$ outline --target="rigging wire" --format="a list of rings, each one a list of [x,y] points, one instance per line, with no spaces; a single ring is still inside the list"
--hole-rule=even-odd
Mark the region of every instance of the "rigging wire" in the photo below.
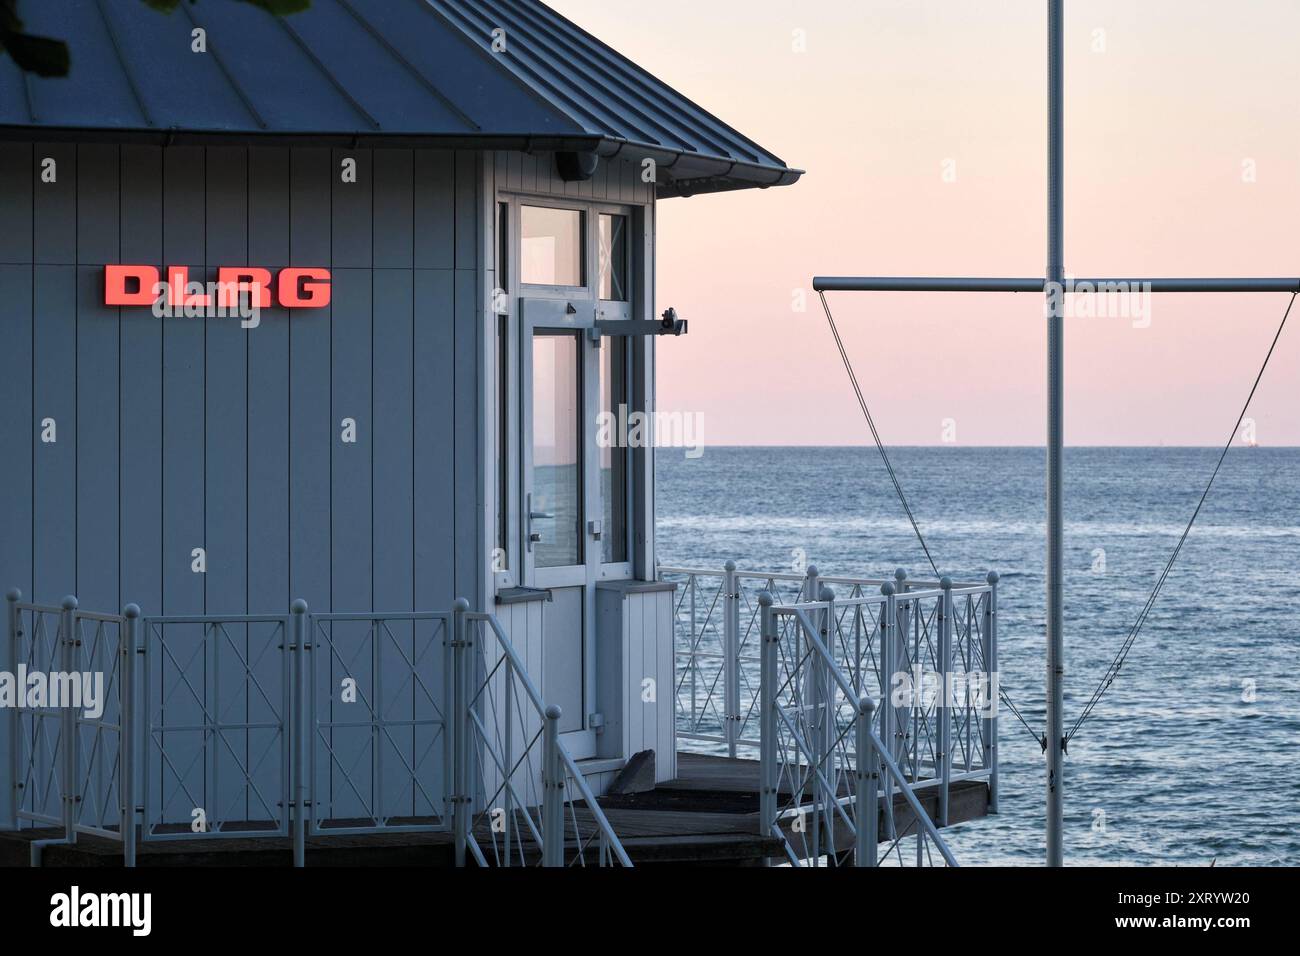
[[[1067,744],[1092,714],[1097,704],[1115,680],[1127,659],[1161,592],[1202,509],[1244,419],[1283,332],[1299,292],[1293,292],[1278,328],[1246,400],[1195,509],[1171,555],[1114,659],[1065,738]]]
[[[1067,745],[1092,715],[1098,703],[1117,678],[1160,595],[1200,514],[1248,411],[1285,328],[1299,292],[1293,292],[1253,385],[1195,509],[1143,606],[1129,630],[1117,654],[1063,741]],[[860,407],[902,507],[936,577],[939,572],[876,427],[823,291],[818,293],[838,351]],[[1045,751],[1047,744],[1045,736],[1034,731],[1005,691],[999,688],[1001,700]]]
[[[907,516],[916,537],[936,578],[941,576],[909,502],[904,492],[873,419],[847,352],[830,309],[824,292],[818,292],[833,337],[863,415],[866,421],[897,496]],[[1044,745],[1044,736],[1033,730],[1005,690],[999,687],[999,697],[1012,713],[1040,745]]]

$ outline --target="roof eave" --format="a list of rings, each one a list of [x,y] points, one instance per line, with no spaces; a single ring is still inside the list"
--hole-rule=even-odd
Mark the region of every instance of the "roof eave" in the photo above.
[[[666,150],[660,146],[604,136],[595,151],[606,158],[623,157],[636,160],[653,159],[659,167],[667,172],[667,177],[660,177],[656,191],[659,199],[752,188],[768,188],[795,184],[805,172],[800,169],[776,165],[743,161],[691,152]],[[687,166],[689,170],[685,175],[674,175],[674,170]]]
[[[733,190],[791,185],[799,180],[804,170],[679,151],[605,136],[562,134],[423,134],[407,132],[317,131],[290,132],[241,130],[108,127],[72,127],[5,125],[0,126],[0,140],[44,142],[103,142],[162,145],[229,146],[309,145],[344,148],[397,148],[494,149],[524,152],[590,151],[606,159],[653,160],[660,169],[657,197],[670,198]]]

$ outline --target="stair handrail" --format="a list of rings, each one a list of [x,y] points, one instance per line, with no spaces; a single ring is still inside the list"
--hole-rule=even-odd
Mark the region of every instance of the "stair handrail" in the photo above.
[[[898,764],[887,751],[875,729],[868,725],[865,729],[871,740],[874,751],[885,770],[898,786],[920,824],[938,848],[948,865],[955,867],[959,865],[934,823],[924,810]],[[794,611],[814,649],[828,667],[829,672],[840,688],[851,700],[856,693],[823,643],[803,608]],[[860,699],[860,706],[868,712],[874,711],[875,703],[867,694]]]
[[[777,615],[792,616],[798,624],[808,645],[846,699],[857,703],[855,726],[855,790],[852,801],[856,807],[857,866],[877,866],[876,842],[879,768],[897,785],[913,814],[918,826],[936,847],[947,865],[954,867],[960,865],[912,790],[911,785],[871,724],[876,704],[868,695],[859,695],[821,639],[818,628],[809,615],[809,611],[831,613],[833,600],[777,606],[771,594],[763,591],[758,597],[763,618],[764,656],[762,683],[764,702],[761,783],[761,805],[762,827],[785,840],[776,821],[777,778],[775,724],[779,709],[776,698],[776,673],[768,651],[768,644],[779,640],[775,624]],[[822,784],[829,786],[822,774]]]
[[[495,637],[498,648],[522,687],[525,698],[543,724],[543,801],[540,832],[543,866],[564,866],[564,805],[567,782],[571,780],[590,814],[602,840],[601,854],[608,852],[623,867],[633,867],[625,848],[599,804],[584,775],[560,737],[558,726],[563,711],[556,705],[547,705],[530,674],[496,616],[489,612],[470,612],[466,600],[456,601],[453,611],[455,640],[463,649],[468,649],[467,624],[482,623]],[[457,731],[457,752],[468,757],[468,722],[475,722],[487,743],[485,729],[472,712],[473,697],[469,693],[470,655],[464,654],[458,667],[457,685],[463,689],[458,693],[455,718],[458,724],[464,721],[466,728]],[[468,806],[464,812],[457,813],[453,822],[457,844],[470,850],[481,865],[486,861],[469,826]],[[457,785],[458,807],[470,799],[463,779]],[[462,761],[457,757],[458,772],[463,776]]]

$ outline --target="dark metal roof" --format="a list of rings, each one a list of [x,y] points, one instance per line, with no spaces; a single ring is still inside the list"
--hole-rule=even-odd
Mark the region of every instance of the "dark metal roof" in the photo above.
[[[162,15],[137,0],[41,0],[20,6],[27,31],[67,39],[73,62],[67,78],[45,79],[23,74],[7,56],[0,55],[0,135],[25,138],[141,140],[190,142],[312,140],[324,143],[370,145],[437,145],[534,150],[577,150],[659,163],[661,196],[793,183],[802,174],[546,6],[533,0],[313,0],[310,10],[279,19],[238,0],[205,0]],[[207,54],[191,52],[192,30],[206,31]],[[504,39],[505,51],[494,52],[494,32]]]

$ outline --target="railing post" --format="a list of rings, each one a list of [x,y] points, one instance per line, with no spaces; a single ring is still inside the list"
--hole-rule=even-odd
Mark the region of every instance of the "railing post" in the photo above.
[[[893,756],[897,753],[896,736],[897,711],[893,699],[894,676],[899,667],[896,651],[898,643],[899,611],[895,585],[887,581],[881,587],[881,593],[885,598],[882,611],[881,638],[881,671],[883,707],[880,738],[887,752]],[[885,806],[891,837],[894,833],[892,780],[886,776],[884,783]]]
[[[19,773],[19,751],[20,731],[19,710],[6,708],[0,716],[8,733],[9,773],[0,806],[7,829],[18,830],[19,789],[21,785]],[[21,590],[15,588],[6,592],[7,628],[7,645],[5,657],[8,673],[14,675],[18,674],[18,661],[21,624],[21,614],[17,607],[22,598]]]
[[[515,820],[515,811],[511,777],[515,764],[514,742],[515,698],[514,688],[517,677],[512,658],[506,655],[504,663],[504,718],[501,733],[503,750],[502,771],[503,780],[502,793],[505,802],[504,815],[503,851],[502,855],[503,865],[508,868],[511,864],[512,842]],[[523,745],[527,742],[526,728],[521,735]]]
[[[293,781],[294,803],[293,855],[294,867],[305,867],[305,841],[308,800],[308,786],[306,764],[306,748],[308,689],[307,669],[306,665],[308,606],[304,599],[296,599],[291,606],[291,646],[295,654],[294,662],[293,727]]]
[[[123,845],[124,867],[135,868],[137,845],[135,751],[138,730],[136,726],[135,669],[137,665],[138,625],[141,611],[138,605],[130,603],[123,610],[124,623],[120,643],[119,685],[120,701],[119,785],[121,797],[120,831]]]
[[[703,639],[703,627],[699,624],[697,614],[698,575],[691,574],[688,579],[690,610],[690,629],[688,665],[689,669],[691,702],[690,711],[690,730],[694,733],[699,733],[698,696],[697,690],[698,657]]]
[[[469,601],[459,597],[453,604],[453,701],[452,705],[453,725],[453,817],[454,861],[456,867],[465,867],[469,830],[468,759],[468,711],[469,705],[468,670],[468,630],[465,616],[469,609]]]
[[[823,797],[817,804],[823,814],[821,822],[827,851],[833,855],[836,845],[834,831],[837,809],[839,772],[836,765],[842,757],[837,754],[837,696],[841,689],[834,677],[836,645],[835,640],[835,593],[829,586],[821,585],[818,594],[819,601],[826,604],[816,619],[818,635],[829,656],[817,666],[819,697],[818,702],[821,720],[818,756],[822,772],[830,783],[822,785]],[[816,661],[822,655],[818,654],[809,659]]]
[[[997,614],[999,573],[990,570],[986,579],[990,587],[986,600],[984,628],[984,659],[987,672],[987,699],[984,703],[987,716],[984,720],[984,740],[985,744],[984,763],[989,772],[989,800],[988,813],[998,814],[998,712],[1000,697],[998,665]]]
[[[68,843],[76,843],[76,796],[79,758],[77,721],[75,709],[65,705],[62,716],[62,768],[61,791],[65,836]],[[75,673],[76,622],[77,598],[69,594],[62,600],[60,617],[61,659],[60,668],[67,674]]]
[[[894,616],[890,620],[895,627],[893,645],[891,649],[893,668],[889,677],[900,670],[911,671],[910,667],[906,666],[907,656],[907,642],[911,627],[911,604],[905,600],[899,600],[896,596]],[[895,708],[891,722],[892,737],[881,736],[882,743],[889,749],[892,757],[897,761],[902,761],[904,748],[903,739],[904,735],[898,727],[897,710]],[[908,591],[908,572],[901,567],[895,570],[894,594],[900,597]]]
[[[804,653],[808,664],[797,669],[803,673],[797,678],[802,684],[802,708],[797,722],[807,742],[812,771],[807,780],[813,799],[808,831],[813,837],[812,859],[817,860],[821,833],[819,786],[815,770],[821,768],[824,749],[817,715],[825,711],[825,700],[822,691],[824,669],[819,664],[818,656],[796,650],[796,654]],[[807,566],[801,602],[811,604],[819,602],[821,585],[818,567],[814,563]],[[811,646],[797,617],[791,619],[791,627],[797,629],[800,646],[811,652]],[[815,628],[820,630],[819,611],[811,610],[808,616]],[[802,795],[794,799],[802,814]]]
[[[876,867],[878,862],[879,772],[879,759],[871,734],[871,725],[875,704],[868,696],[862,696],[858,703],[855,731],[856,752],[855,756],[856,800],[855,818],[856,830],[855,865],[859,867]]]
[[[770,837],[776,818],[777,796],[776,686],[778,638],[773,606],[773,596],[767,591],[761,591],[758,597],[760,608],[761,661],[760,680],[760,799],[759,832],[762,837]]]
[[[559,751],[559,721],[563,712],[558,705],[550,704],[545,712],[543,751],[542,863],[543,867],[555,868],[564,866],[565,835],[564,830],[564,798],[566,770]]]
[[[939,609],[939,694],[936,715],[939,722],[939,745],[937,773],[940,779],[938,825],[942,827],[949,824],[949,796],[951,769],[952,730],[951,709],[952,697],[950,684],[953,605],[951,592],[952,580],[946,576],[940,580],[941,593]]]
[[[739,581],[734,560],[725,562],[723,615],[724,619],[723,650],[724,684],[724,731],[729,757],[733,759],[737,756],[737,742],[740,718],[739,687]]]
[[[806,575],[804,588],[802,598],[804,602],[810,603],[814,603],[818,600],[818,596],[820,592],[820,579],[818,567],[815,565],[809,565],[806,570]]]

